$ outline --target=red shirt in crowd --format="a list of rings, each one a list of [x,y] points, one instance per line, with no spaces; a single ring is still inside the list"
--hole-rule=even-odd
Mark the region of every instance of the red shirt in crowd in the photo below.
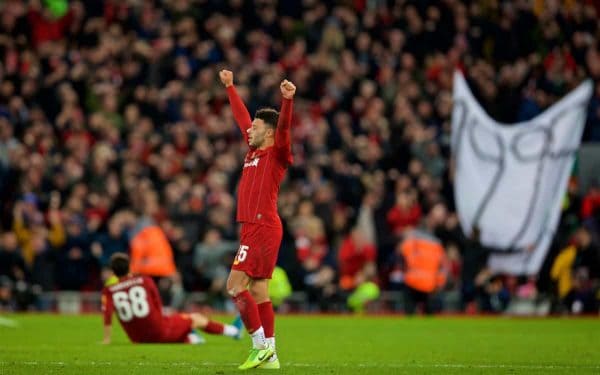
[[[583,219],[587,219],[593,215],[595,210],[600,208],[600,192],[589,192],[584,198],[582,203],[581,214]]]
[[[376,260],[376,254],[377,254],[375,246],[371,244],[366,244],[359,247],[353,240],[350,234],[343,242],[339,251],[339,256],[340,278],[347,277],[353,277],[366,266],[365,265]]]
[[[31,10],[28,15],[29,25],[30,23],[33,43],[36,47],[48,41],[53,41],[62,39],[73,20],[73,13],[70,11],[62,17],[58,19],[46,19],[38,10]]]
[[[413,227],[417,226],[420,220],[421,216],[421,210],[418,204],[413,204],[410,208],[405,209],[397,205],[391,208],[387,215],[387,221],[389,226],[393,233],[397,235],[402,233],[402,231],[409,227]]]
[[[306,236],[299,236],[294,243],[296,243],[297,255],[298,260],[302,262],[311,261],[316,264],[321,265],[327,253],[328,248],[327,243],[327,239],[323,236],[315,239],[311,239]]]

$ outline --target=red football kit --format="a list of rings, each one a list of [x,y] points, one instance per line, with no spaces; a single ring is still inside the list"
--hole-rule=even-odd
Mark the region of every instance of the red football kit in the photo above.
[[[237,221],[242,223],[240,238],[240,247],[234,261],[232,268],[244,272],[254,278],[270,278],[275,266],[283,232],[282,225],[277,210],[277,202],[280,185],[288,166],[292,163],[291,142],[290,133],[293,105],[292,99],[283,98],[276,131],[274,145],[263,150],[251,146],[245,158],[242,175],[238,189],[237,214]],[[234,117],[247,143],[248,143],[248,130],[252,125],[252,120],[248,111],[232,84],[227,90]]]
[[[188,334],[192,331],[192,320],[184,314],[177,314],[165,317],[162,312],[162,305],[159,293],[153,280],[146,276],[134,276],[130,275],[120,278],[118,283],[103,288],[102,295],[102,307],[105,326],[111,324],[113,311],[117,312],[118,318],[123,328],[132,342],[145,343],[153,342],[168,343],[186,342]]]

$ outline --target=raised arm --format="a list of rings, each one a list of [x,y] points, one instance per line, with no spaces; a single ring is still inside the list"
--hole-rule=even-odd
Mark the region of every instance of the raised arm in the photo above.
[[[283,80],[280,86],[283,98],[275,136],[275,146],[280,156],[290,165],[292,161],[291,150],[291,126],[293,110],[293,99],[296,89],[296,88],[292,82],[285,80]]]
[[[226,70],[220,70],[219,75],[220,79],[227,91],[228,96],[234,117],[245,139],[246,143],[248,143],[248,136],[247,131],[251,126],[251,117],[245,105],[239,96],[235,87],[233,84],[233,72]]]
[[[102,292],[102,307],[104,328],[104,332],[102,344],[108,344],[111,342],[112,324],[112,316],[114,308],[112,299],[107,287],[105,287]]]

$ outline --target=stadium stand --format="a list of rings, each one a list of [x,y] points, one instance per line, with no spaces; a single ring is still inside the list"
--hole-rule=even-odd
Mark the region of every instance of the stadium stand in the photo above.
[[[583,140],[587,143],[600,142],[600,3],[596,1],[436,1],[196,0],[127,0],[35,1],[5,0],[0,8],[0,310],[52,309],[72,311],[72,291],[86,292],[75,301],[75,311],[101,288],[110,254],[127,249],[137,226],[148,221],[162,230],[171,245],[178,273],[159,282],[167,302],[176,307],[203,302],[227,309],[222,280],[236,250],[235,195],[245,148],[217,76],[218,69],[229,68],[251,112],[266,104],[278,107],[277,85],[286,76],[298,86],[292,134],[295,162],[283,184],[279,202],[285,233],[279,260],[295,292],[284,310],[345,311],[357,283],[375,282],[383,292],[378,300],[368,302],[368,311],[403,311],[406,305],[405,265],[400,248],[408,229],[418,227],[443,243],[447,276],[427,301],[432,311],[501,312],[598,312],[600,293],[600,181],[573,171],[560,225],[544,268],[536,278],[493,274],[485,267],[486,252],[480,243],[461,234],[453,204],[452,167],[449,156],[452,75],[455,69],[463,71],[479,101],[496,120],[509,123],[534,117],[589,76],[596,82]],[[351,279],[340,277],[341,248],[360,255],[363,247],[376,248],[372,258],[359,260]]]

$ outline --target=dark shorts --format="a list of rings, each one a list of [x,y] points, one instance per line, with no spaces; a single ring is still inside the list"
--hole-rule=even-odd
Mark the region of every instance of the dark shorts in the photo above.
[[[243,223],[240,235],[240,245],[232,266],[233,270],[243,271],[252,278],[259,279],[270,279],[276,264],[279,250],[283,234],[282,226],[274,227],[251,223]]]

